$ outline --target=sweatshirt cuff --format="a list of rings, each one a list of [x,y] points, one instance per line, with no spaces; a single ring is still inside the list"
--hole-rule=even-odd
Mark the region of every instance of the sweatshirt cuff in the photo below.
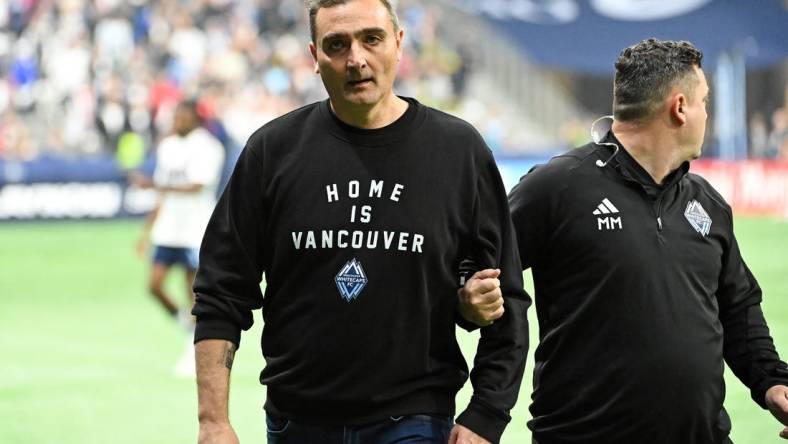
[[[455,422],[469,429],[478,435],[489,441],[493,444],[499,444],[502,435],[504,430],[511,418],[508,414],[503,414],[500,412],[491,410],[491,409],[476,401],[472,400],[468,408],[457,417]]]
[[[198,316],[196,322],[194,339],[194,343],[207,339],[216,339],[225,340],[231,342],[235,345],[237,350],[240,345],[241,329],[231,322],[220,318],[210,317]]]
[[[456,325],[457,325],[463,329],[468,332],[472,332],[480,328],[480,326],[466,319],[460,314],[459,309],[455,309],[455,321]]]
[[[762,408],[768,410],[768,406],[766,405],[765,398],[766,392],[772,387],[777,385],[781,385],[788,386],[788,378],[769,378],[751,390],[751,396],[754,401]]]

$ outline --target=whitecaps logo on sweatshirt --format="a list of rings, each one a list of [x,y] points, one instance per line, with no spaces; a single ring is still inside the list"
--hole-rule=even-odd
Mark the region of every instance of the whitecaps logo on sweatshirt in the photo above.
[[[691,200],[688,204],[684,213],[685,217],[693,228],[699,233],[704,236],[707,236],[710,232],[710,228],[712,224],[712,220],[708,214],[697,200]]]
[[[344,265],[335,278],[335,282],[342,298],[349,302],[355,300],[360,294],[366,285],[368,280],[361,264],[355,257]]]

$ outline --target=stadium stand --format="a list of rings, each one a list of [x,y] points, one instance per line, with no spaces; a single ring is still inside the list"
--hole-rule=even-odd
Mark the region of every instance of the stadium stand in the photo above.
[[[284,112],[326,97],[306,47],[309,36],[302,0],[207,0],[192,2],[177,0],[15,0],[0,4],[0,219],[42,213],[33,206],[20,213],[19,202],[42,193],[52,198],[52,187],[40,192],[7,187],[11,184],[86,182],[114,183],[122,189],[101,195],[123,195],[123,200],[96,214],[140,214],[151,200],[142,194],[127,197],[120,172],[138,167],[151,170],[152,149],[169,128],[174,106],[182,97],[199,97],[201,112],[212,132],[222,140],[232,161],[251,131]],[[785,6],[778,0],[763,0],[764,8],[745,8],[722,0],[693,0],[674,16],[655,21],[642,17],[628,24],[610,17],[610,6],[623,0],[575,1],[500,0],[485,2],[462,0],[400,0],[398,10],[408,36],[396,91],[463,117],[479,129],[495,153],[507,184],[513,184],[525,170],[552,154],[586,142],[589,121],[610,111],[611,66],[600,64],[613,58],[608,47],[620,48],[623,40],[649,37],[635,33],[674,33],[661,38],[678,38],[675,29],[708,16],[729,24],[725,39],[716,39],[697,25],[685,38],[702,40],[707,70],[719,71],[715,59],[737,38],[752,35],[745,57],[755,70],[747,72],[746,105],[742,105],[737,83],[718,75],[712,80],[713,90],[726,90],[723,99],[736,95],[739,104],[727,109],[716,96],[709,129],[715,132],[705,153],[729,159],[758,158],[788,158],[788,55]],[[651,14],[669,4],[646,0]],[[717,143],[727,133],[734,146]],[[737,65],[728,64],[729,72],[736,74]]]
[[[325,97],[306,47],[308,36],[301,0],[234,1],[214,0],[199,2],[160,1],[74,0],[51,2],[33,0],[6,3],[0,12],[0,62],[4,81],[0,83],[0,158],[31,161],[44,153],[79,155],[113,153],[126,144],[142,142],[146,148],[167,131],[174,105],[179,98],[199,96],[204,117],[215,118],[226,130],[227,138],[242,144],[253,130],[272,118],[302,105]],[[514,120],[501,117],[505,110],[491,107],[468,87],[471,66],[461,48],[439,34],[438,11],[426,2],[402,1],[399,10],[408,33],[398,88],[400,94],[418,96],[424,103],[468,115],[483,128],[498,150],[511,151],[524,144],[509,139]]]

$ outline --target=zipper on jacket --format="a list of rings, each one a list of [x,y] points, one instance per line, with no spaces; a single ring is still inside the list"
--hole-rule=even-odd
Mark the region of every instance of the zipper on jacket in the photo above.
[[[625,181],[636,184],[639,189],[644,195],[649,204],[652,212],[656,218],[657,226],[657,233],[661,236],[664,226],[661,216],[663,199],[666,193],[676,185],[681,193],[682,187],[682,179],[689,169],[688,162],[684,162],[677,170],[671,173],[672,177],[670,183],[664,185],[656,198],[656,210],[652,201],[644,185],[629,174],[627,167],[623,167],[618,161],[615,165],[616,170]]]
[[[663,225],[661,217],[661,213],[662,203],[663,197],[667,189],[663,189],[660,193],[657,198],[657,208],[655,212],[654,208],[653,203],[650,203],[651,209],[655,216],[656,217],[658,232],[661,233],[663,229]],[[633,178],[626,172],[622,171],[621,176],[627,181],[637,185],[638,189],[643,193],[647,201],[651,200],[650,199],[643,185],[639,182]]]
[[[657,209],[656,213],[658,229],[659,232],[662,232],[663,228],[663,225],[661,217],[661,212],[663,196],[666,191],[667,190],[663,190],[657,198]]]

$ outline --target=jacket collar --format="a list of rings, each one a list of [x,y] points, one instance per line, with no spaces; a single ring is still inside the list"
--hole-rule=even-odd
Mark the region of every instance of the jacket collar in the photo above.
[[[605,142],[614,144],[620,147],[618,154],[611,161],[611,165],[614,169],[627,178],[647,187],[668,188],[680,181],[689,172],[689,162],[685,161],[675,170],[668,175],[662,185],[656,183],[650,175],[637,161],[628,151],[624,145],[619,141],[611,129],[608,131],[603,140]],[[606,145],[600,145],[600,148],[604,150],[609,155],[613,153],[613,148]]]

